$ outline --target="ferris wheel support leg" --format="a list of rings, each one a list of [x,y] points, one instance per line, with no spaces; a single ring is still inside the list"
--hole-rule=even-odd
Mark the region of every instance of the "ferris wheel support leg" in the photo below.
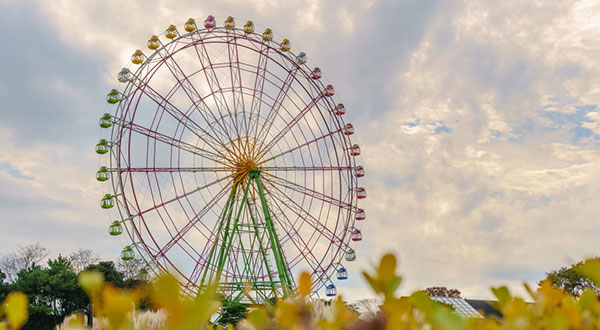
[[[290,275],[287,269],[280,243],[275,230],[264,193],[263,186],[260,179],[260,173],[259,169],[254,171],[250,171],[250,179],[255,179],[264,214],[266,226],[268,231],[276,264],[281,282],[284,298],[290,296],[293,287]]]
[[[276,296],[276,287],[273,278],[268,259],[264,245],[258,229],[257,221],[254,217],[251,212],[250,213],[250,217],[253,224],[255,235],[258,241],[259,245],[260,252],[269,277],[269,279],[271,283],[271,287],[275,296]],[[248,200],[247,202],[247,206],[249,210],[250,210],[250,205]]]
[[[226,243],[227,237],[229,229],[229,225],[233,209],[233,204],[235,200],[238,183],[235,183],[232,188],[231,194],[223,211],[223,216],[220,222],[218,232],[221,233],[225,224],[225,226],[223,241],[223,247]],[[207,266],[204,271],[201,281],[201,287],[205,284],[206,277],[209,272],[209,265],[215,256],[215,253],[219,244],[219,238],[218,235],[215,239],[215,243],[210,252],[208,257]],[[214,281],[213,277],[214,273],[210,272],[208,283],[212,283]],[[215,277],[218,282],[220,275],[220,270],[218,276]]]
[[[240,204],[239,208],[236,215],[231,232],[231,236],[227,241],[228,229],[225,233],[224,243],[221,247],[219,254],[218,262],[217,267],[218,271],[217,272],[216,281],[220,281],[220,276],[225,265],[225,263],[233,242],[233,235],[238,229],[239,220],[244,207],[244,203],[247,199],[248,191],[252,180],[249,179],[244,191],[243,197],[239,204]],[[233,211],[233,202],[230,207]]]

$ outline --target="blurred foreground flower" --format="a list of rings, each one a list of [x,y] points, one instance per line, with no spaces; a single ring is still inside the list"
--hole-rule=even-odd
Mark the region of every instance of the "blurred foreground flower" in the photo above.
[[[27,320],[28,316],[28,299],[26,295],[20,292],[13,292],[8,295],[0,308],[0,320],[4,319],[0,324],[0,330],[9,329],[20,329]]]
[[[397,290],[403,279],[397,273],[398,264],[394,255],[384,255],[373,272],[363,272],[365,279],[374,292],[383,299],[380,312],[367,319],[359,319],[357,313],[350,309],[340,296],[334,300],[322,300],[311,297],[311,276],[307,273],[299,274],[297,293],[286,299],[270,304],[248,306],[247,317],[236,325],[236,329],[258,330],[269,329],[464,329],[600,329],[600,302],[594,290],[584,290],[578,298],[552,286],[550,281],[542,281],[536,291],[525,285],[531,303],[522,298],[513,296],[506,287],[493,288],[492,292],[497,299],[496,309],[501,313],[502,318],[467,318],[455,312],[453,308],[430,298],[426,291],[418,291],[407,297],[398,297]],[[94,329],[175,329],[179,330],[196,329],[224,329],[221,325],[212,324],[220,310],[222,297],[218,294],[216,285],[204,289],[195,298],[184,294],[180,284],[172,275],[163,275],[156,278],[151,285],[131,290],[119,289],[105,282],[101,273],[90,271],[80,272],[78,283],[89,296],[94,306]],[[10,293],[0,308],[0,330],[20,329],[27,320],[27,297],[21,293]],[[576,270],[596,285],[600,284],[600,259],[590,259],[579,265]],[[65,320],[60,329],[86,329],[84,315],[74,314]],[[142,300],[150,302],[151,310],[143,312],[138,309]],[[234,329],[234,325],[226,324],[225,329]],[[324,313],[323,305],[328,309]]]

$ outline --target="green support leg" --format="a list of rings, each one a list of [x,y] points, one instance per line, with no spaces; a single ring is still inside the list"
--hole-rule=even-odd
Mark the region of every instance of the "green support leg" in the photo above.
[[[224,234],[223,243],[224,245],[229,231],[229,222],[233,208],[233,205],[235,201],[236,192],[238,185],[236,182],[233,186],[230,196],[223,211],[223,216],[220,221],[219,227],[217,232],[220,233],[225,230]],[[201,286],[204,286],[205,284],[212,283],[213,279],[213,273],[210,273],[209,278],[207,283],[206,281],[206,277],[209,273],[209,266],[204,269],[203,275],[201,281]],[[208,259],[207,265],[211,263],[211,262],[215,256],[215,253],[219,244],[219,238],[217,234],[215,243],[211,249]]]
[[[216,279],[214,280],[219,281],[220,277],[232,244],[233,242],[233,235],[236,231],[238,227],[239,221],[244,205],[244,203],[247,198],[248,191],[252,180],[249,179],[244,192],[233,226],[232,231],[231,230],[232,235],[231,239],[227,242],[227,237],[228,232],[225,233],[226,235],[224,239],[224,243],[228,242],[222,246],[219,252],[218,262],[217,269],[218,269]]]
[[[269,300],[268,296],[263,293],[264,289],[271,289],[275,298],[281,298],[277,287],[281,286],[283,298],[289,297],[293,289],[293,284],[283,253],[264,192],[264,187],[260,179],[260,170],[250,170],[241,200],[236,204],[240,187],[239,181],[234,184],[229,198],[223,211],[217,231],[223,236],[218,237],[209,254],[208,263],[216,265],[216,271],[205,268],[201,281],[201,287],[212,283],[220,282],[222,273],[227,263],[228,257],[234,240],[239,239],[239,246],[243,254],[244,269],[240,275],[242,278],[246,273],[249,278],[260,271],[260,264],[255,261],[253,267],[251,260],[245,255],[242,233],[239,227],[244,207],[247,207],[251,223],[247,223],[254,228],[254,234],[258,243],[263,264],[269,275],[269,280],[250,283],[263,300]],[[265,233],[268,237],[279,277],[278,281],[273,278],[266,246],[263,243],[257,220],[254,216],[248,200],[248,194],[253,181],[256,186],[260,199],[265,221]],[[238,302],[242,297],[242,290],[244,284],[241,279],[236,281],[223,282],[219,285],[227,291],[232,290],[241,292],[232,299]],[[250,237],[250,244],[255,245]],[[237,268],[239,273],[239,267],[236,263]]]
[[[265,222],[269,235],[276,264],[282,287],[284,298],[287,298],[290,294],[293,287],[290,275],[288,271],[279,240],[272,221],[269,209],[264,193],[262,182],[260,180],[260,171],[256,170],[257,171],[250,171],[250,177],[256,181],[258,191],[260,198],[265,218]]]

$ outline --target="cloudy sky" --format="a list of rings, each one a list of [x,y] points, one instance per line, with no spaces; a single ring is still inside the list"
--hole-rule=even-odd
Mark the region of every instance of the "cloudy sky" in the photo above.
[[[115,259],[122,246],[105,233],[109,220],[97,204],[104,192],[93,176],[101,162],[92,150],[101,133],[96,122],[105,109],[105,93],[116,84],[116,75],[134,50],[143,46],[150,35],[161,33],[170,24],[182,24],[190,17],[202,18],[210,14],[220,17],[233,16],[242,21],[250,19],[288,38],[325,71],[347,109],[347,119],[355,125],[367,174],[365,185],[369,194],[368,223],[362,227],[365,239],[357,250],[358,262],[349,267],[352,280],[338,288],[349,299],[369,296],[359,273],[385,252],[395,252],[400,258],[400,271],[404,276],[403,293],[428,286],[446,286],[460,289],[467,298],[490,297],[488,286],[506,284],[516,288],[521,281],[537,282],[547,271],[598,253],[600,174],[600,111],[600,1],[438,1],[430,0],[376,1],[147,1],[22,1],[0,0],[0,29],[3,33],[0,71],[0,255],[30,243],[40,242],[55,255],[81,248],[91,248],[105,258]]]

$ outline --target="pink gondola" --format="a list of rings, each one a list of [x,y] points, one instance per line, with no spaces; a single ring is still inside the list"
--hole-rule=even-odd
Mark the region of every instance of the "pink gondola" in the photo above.
[[[345,125],[343,130],[343,134],[347,135],[351,135],[354,134],[354,129],[352,124],[349,123]]]
[[[332,85],[328,85],[325,87],[324,94],[324,95],[329,97],[334,95],[335,94],[335,90],[333,86]]]
[[[360,199],[365,199],[367,195],[366,192],[365,188],[361,187],[360,187],[356,189],[357,194],[357,198]]]
[[[364,167],[359,165],[355,167],[355,176],[358,177],[364,177],[365,174]]]
[[[366,219],[366,214],[364,210],[365,209],[357,209],[355,215],[355,219],[358,221],[362,221]]]
[[[355,228],[352,232],[351,236],[351,240],[354,241],[361,241],[362,239],[362,234],[360,230],[356,229]]]
[[[205,19],[204,23],[204,27],[208,29],[215,28],[216,24],[214,16],[210,15]]]
[[[322,73],[320,68],[316,67],[315,67],[312,72],[311,74],[311,78],[316,80],[321,78],[322,77]]]

